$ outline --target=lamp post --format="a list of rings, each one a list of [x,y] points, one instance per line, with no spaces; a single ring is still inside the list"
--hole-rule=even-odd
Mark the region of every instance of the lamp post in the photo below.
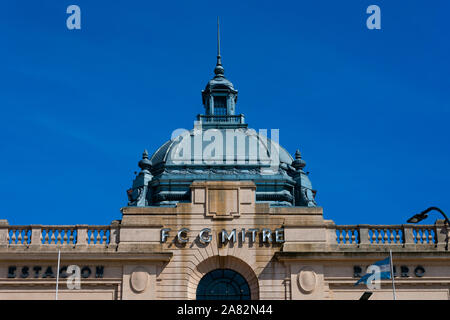
[[[445,219],[445,223],[450,226],[450,222],[448,218],[444,212],[440,209],[436,207],[429,207],[429,208],[415,215],[406,221],[409,223],[417,223],[427,218],[428,216],[428,214],[427,213],[433,210],[435,210],[439,212],[443,215]]]

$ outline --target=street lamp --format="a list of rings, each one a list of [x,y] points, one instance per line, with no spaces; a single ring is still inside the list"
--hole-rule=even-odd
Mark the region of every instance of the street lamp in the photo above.
[[[428,214],[427,213],[433,210],[435,210],[439,212],[443,215],[445,219],[445,223],[450,226],[450,222],[448,218],[444,212],[440,209],[436,207],[429,207],[429,208],[415,215],[406,221],[409,223],[417,223],[427,218],[428,216]]]
[[[445,246],[445,250],[448,250],[448,246],[449,238],[448,234],[447,227],[450,226],[450,222],[448,218],[444,212],[440,209],[436,207],[429,207],[429,208],[415,215],[406,221],[409,223],[417,223],[427,218],[428,216],[427,212],[434,210],[438,211],[439,212],[444,216],[445,220],[445,226],[443,231],[447,234],[445,240],[446,244]]]

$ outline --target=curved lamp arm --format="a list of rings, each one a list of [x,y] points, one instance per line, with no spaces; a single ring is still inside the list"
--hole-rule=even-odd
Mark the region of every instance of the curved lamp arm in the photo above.
[[[415,215],[409,219],[408,220],[407,222],[410,223],[415,223],[419,222],[424,219],[428,217],[427,213],[433,210],[437,211],[441,213],[445,219],[445,223],[448,225],[450,225],[450,221],[449,220],[445,213],[440,209],[436,207],[430,207],[425,210]]]

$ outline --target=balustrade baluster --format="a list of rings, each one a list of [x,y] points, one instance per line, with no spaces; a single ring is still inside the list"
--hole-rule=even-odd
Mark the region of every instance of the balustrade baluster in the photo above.
[[[422,243],[427,243],[427,229],[422,229]]]
[[[57,238],[56,243],[59,244],[61,243],[62,236],[61,235],[62,229],[55,229],[55,232],[57,232]]]
[[[371,231],[371,243],[374,243],[372,244],[376,243],[376,234],[375,229],[370,229]]]
[[[74,238],[74,228],[71,228],[70,230],[69,243],[72,244],[73,244]]]
[[[28,229],[25,229],[24,234],[24,240],[23,244],[27,245],[28,243],[29,236],[28,233]]]
[[[63,242],[65,244],[67,244],[68,238],[67,234],[68,230],[71,230],[69,229],[64,229],[64,233]]]
[[[434,243],[433,239],[434,239],[432,230],[430,227],[428,230],[428,243],[430,244]]]
[[[90,229],[90,237],[89,244],[95,244],[94,239],[94,230],[92,229]]]
[[[382,238],[381,229],[377,229],[377,235],[378,233],[377,239],[377,243],[381,243]]]
[[[416,228],[415,231],[416,231],[415,236],[416,242],[417,244],[421,243],[422,238],[421,237],[421,233],[420,229]]]

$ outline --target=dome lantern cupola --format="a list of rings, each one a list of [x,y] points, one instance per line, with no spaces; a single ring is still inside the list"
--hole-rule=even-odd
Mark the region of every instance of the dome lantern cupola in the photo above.
[[[234,89],[233,85],[224,75],[224,69],[222,65],[220,51],[220,34],[219,21],[218,19],[217,32],[217,62],[214,70],[215,76],[207,83],[205,90],[202,91],[202,102],[205,109],[205,115],[199,115],[198,119],[203,126],[224,127],[246,127],[244,120],[244,116],[242,114],[236,115],[235,107],[237,102],[238,91]]]

